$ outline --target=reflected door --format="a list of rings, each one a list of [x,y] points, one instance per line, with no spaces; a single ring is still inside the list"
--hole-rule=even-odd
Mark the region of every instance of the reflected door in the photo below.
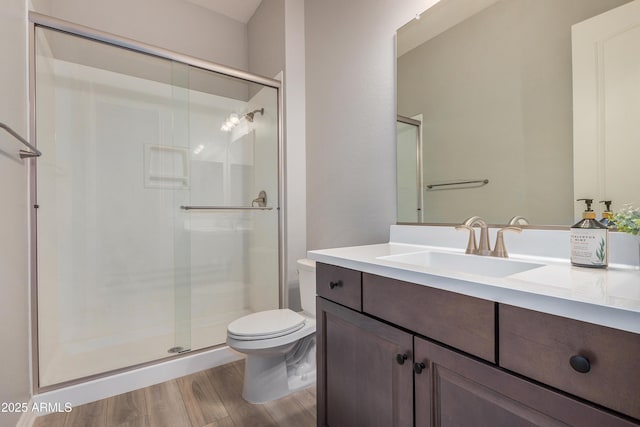
[[[631,171],[635,170],[640,153],[640,130],[637,125],[637,118],[640,114],[640,1],[636,0],[572,26],[573,70],[574,150],[574,198],[592,198],[597,202],[601,200],[611,200],[616,211],[626,204],[640,206],[640,188],[630,181]],[[580,218],[583,207],[576,201],[575,208],[575,218]]]
[[[423,221],[422,173],[422,153],[420,129],[421,124],[419,120],[398,116],[396,127],[397,157],[396,161],[397,185],[397,222],[407,222],[411,223]]]

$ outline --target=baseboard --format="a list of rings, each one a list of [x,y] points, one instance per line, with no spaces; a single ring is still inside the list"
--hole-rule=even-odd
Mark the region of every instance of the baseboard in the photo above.
[[[19,424],[23,422],[22,416],[17,427],[31,427],[36,417],[56,411],[72,410],[73,407],[110,397],[170,380],[242,359],[242,355],[226,346],[160,363],[67,387],[39,394],[33,396],[30,406],[35,405],[40,409],[34,413],[33,421],[25,418],[24,422],[31,422],[28,424]]]
[[[37,416],[36,412],[30,410],[28,411],[23,412],[16,425],[16,427],[32,427],[34,424],[37,417]],[[29,408],[33,408],[33,400],[29,400]]]

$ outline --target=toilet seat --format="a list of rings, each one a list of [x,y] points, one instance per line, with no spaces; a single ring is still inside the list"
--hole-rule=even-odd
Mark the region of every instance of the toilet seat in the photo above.
[[[241,341],[264,340],[285,336],[295,332],[301,329],[305,326],[305,318],[299,314],[289,309],[281,309],[277,310],[271,310],[254,313],[245,316],[232,322],[228,326],[228,337]]]

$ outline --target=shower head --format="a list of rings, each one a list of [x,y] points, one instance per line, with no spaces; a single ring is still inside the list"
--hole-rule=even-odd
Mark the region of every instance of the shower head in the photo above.
[[[247,113],[243,116],[247,121],[252,122],[254,121],[254,116],[256,113],[260,113],[260,115],[263,115],[264,113],[264,108],[261,108]]]
[[[248,122],[253,122],[256,113],[260,113],[260,115],[264,115],[264,107],[247,113],[239,117],[236,113],[232,113],[229,117],[224,123],[221,128],[222,131],[228,132],[232,130],[236,126],[240,124],[240,119],[244,118]]]

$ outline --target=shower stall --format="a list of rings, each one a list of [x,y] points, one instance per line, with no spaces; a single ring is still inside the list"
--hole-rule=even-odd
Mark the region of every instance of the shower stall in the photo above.
[[[282,190],[281,95],[279,81],[253,75],[32,13],[31,70],[32,130],[42,157],[32,163],[32,279],[34,341],[34,382],[37,390],[43,391],[225,344],[227,323],[253,311],[277,308],[282,305]]]

